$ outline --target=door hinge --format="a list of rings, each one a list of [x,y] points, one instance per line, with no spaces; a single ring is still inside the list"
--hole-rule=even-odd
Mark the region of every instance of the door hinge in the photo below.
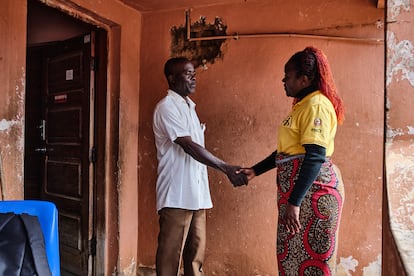
[[[90,162],[92,163],[96,163],[97,159],[96,147],[95,146],[91,148],[90,153]]]
[[[97,241],[95,237],[94,237],[90,240],[89,241],[89,255],[94,256],[96,256],[96,249]]]

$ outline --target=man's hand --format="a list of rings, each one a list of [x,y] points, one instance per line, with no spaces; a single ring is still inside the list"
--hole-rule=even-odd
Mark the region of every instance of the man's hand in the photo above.
[[[230,181],[235,187],[249,184],[248,183],[248,179],[246,175],[241,173],[236,173],[242,167],[238,166],[229,165],[224,161],[215,156],[207,150],[202,146],[192,141],[191,136],[185,136],[183,137],[178,137],[174,142],[181,146],[184,151],[191,156],[196,160],[208,166],[212,167],[221,171],[226,174]]]
[[[227,165],[224,172],[226,172],[225,173],[234,187],[236,187],[249,184],[248,183],[248,176],[242,173],[238,173],[241,168],[240,166]]]

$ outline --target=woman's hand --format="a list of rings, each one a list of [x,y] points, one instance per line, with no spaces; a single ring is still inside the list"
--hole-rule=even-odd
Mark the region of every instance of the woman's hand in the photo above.
[[[249,181],[255,177],[256,175],[253,169],[251,168],[241,168],[235,173],[239,174],[242,173],[247,176],[247,177]]]
[[[301,226],[299,219],[300,209],[300,207],[287,203],[284,216],[284,220],[287,230],[292,234],[296,234],[300,232]]]

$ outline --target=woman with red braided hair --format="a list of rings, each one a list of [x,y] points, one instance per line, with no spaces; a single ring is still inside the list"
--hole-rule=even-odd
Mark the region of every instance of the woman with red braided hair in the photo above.
[[[342,123],[344,119],[344,108],[343,103],[337,93],[328,61],[322,51],[313,47],[307,47],[302,51],[295,53],[288,61],[285,66],[284,86],[287,97],[293,97],[293,106],[291,112],[282,122],[279,128],[277,150],[260,162],[250,168],[240,170],[247,175],[249,180],[273,168],[277,168],[277,184],[278,188],[277,197],[279,213],[277,235],[277,254],[279,275],[295,276],[300,275],[320,275],[324,276],[336,274],[336,260],[337,238],[344,196],[342,180],[338,169],[332,162],[331,157],[334,151],[334,140],[338,124]]]

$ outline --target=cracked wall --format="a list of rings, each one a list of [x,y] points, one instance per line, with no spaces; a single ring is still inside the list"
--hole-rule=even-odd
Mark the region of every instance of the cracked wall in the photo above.
[[[414,103],[414,35],[412,31],[414,10],[412,1],[406,0],[388,0],[388,6],[386,79],[387,102],[386,119],[386,183],[388,200],[387,204],[389,211],[389,220],[384,223],[390,223],[390,229],[396,245],[396,251],[388,250],[394,254],[386,256],[384,262],[393,258],[402,259],[400,265],[404,265],[408,275],[414,275],[414,261],[412,257],[414,253],[414,154],[414,118],[412,110]],[[400,267],[385,267],[387,273],[395,273]]]
[[[189,41],[187,38],[187,25],[183,26],[175,26],[171,28],[171,56],[177,57],[178,56],[185,56],[194,63],[195,67],[202,66],[205,70],[208,68],[207,63],[214,64],[216,60],[223,57],[223,53],[221,47],[225,41],[224,39],[197,41]],[[221,18],[217,16],[215,18],[214,23],[207,23],[207,17],[201,16],[199,20],[190,25],[190,37],[193,38],[220,36],[226,36],[226,31],[227,27],[223,22]]]

